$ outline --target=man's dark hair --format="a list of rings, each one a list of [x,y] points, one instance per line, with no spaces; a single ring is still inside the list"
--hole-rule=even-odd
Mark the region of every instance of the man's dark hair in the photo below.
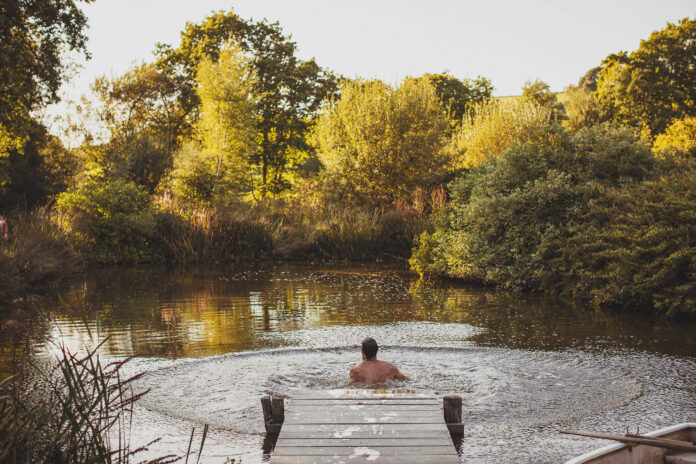
[[[366,337],[362,342],[362,351],[367,359],[371,359],[375,357],[378,351],[378,345],[376,341],[370,337]]]

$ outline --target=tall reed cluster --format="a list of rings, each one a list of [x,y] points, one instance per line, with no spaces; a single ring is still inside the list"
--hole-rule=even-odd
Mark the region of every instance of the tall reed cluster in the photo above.
[[[123,367],[129,360],[124,360],[103,364],[98,353],[100,345],[82,355],[72,353],[63,345],[52,343],[57,355],[57,365],[47,367],[36,360],[29,362],[25,356],[15,376],[7,378],[0,384],[0,463],[131,463],[148,445],[132,449],[130,438],[130,429],[134,404],[144,393],[134,393],[133,382],[141,376],[123,377]],[[167,455],[147,462],[161,464],[175,462],[178,458],[173,455]]]

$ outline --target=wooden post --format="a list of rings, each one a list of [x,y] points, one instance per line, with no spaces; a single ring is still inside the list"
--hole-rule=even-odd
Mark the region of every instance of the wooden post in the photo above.
[[[452,435],[463,435],[462,412],[462,400],[461,396],[452,395],[443,397],[443,402],[444,418],[449,430]]]
[[[267,396],[263,396],[261,400],[265,427],[268,435],[278,435],[283,422],[284,422],[284,402],[283,398]]]
[[[272,415],[274,424],[283,424],[284,420],[284,399],[280,397],[272,397],[271,404]]]

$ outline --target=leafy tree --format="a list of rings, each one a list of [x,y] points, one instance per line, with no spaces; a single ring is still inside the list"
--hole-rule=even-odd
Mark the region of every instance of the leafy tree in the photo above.
[[[179,144],[181,136],[186,128],[184,112],[178,99],[178,88],[170,76],[161,72],[153,64],[144,64],[134,68],[122,76],[113,80],[103,77],[96,80],[92,87],[100,102],[98,107],[99,119],[104,128],[107,141],[95,162],[107,177],[123,178],[134,182],[152,192],[157,188],[161,181],[169,172],[173,164],[173,155]]]
[[[653,146],[653,150],[658,157],[663,158],[673,158],[678,160],[688,158],[696,158],[696,117],[688,117],[674,121],[663,134],[656,136]]]
[[[450,124],[433,86],[427,79],[405,79],[398,88],[394,89],[380,81],[346,82],[341,87],[341,98],[323,113],[318,122],[316,132],[320,160],[324,164],[330,188],[336,194],[343,193],[346,198],[364,204],[387,204],[410,195],[414,188],[428,185],[438,180],[446,171],[449,159],[445,151]]]
[[[200,101],[195,91],[198,64],[205,57],[217,61],[221,49],[231,40],[239,45],[242,50],[250,55],[251,65],[255,78],[253,88],[259,120],[257,125],[259,146],[251,161],[261,169],[260,192],[278,193],[289,187],[287,176],[288,169],[299,164],[305,155],[313,153],[306,136],[312,125],[312,120],[325,99],[335,96],[338,88],[337,79],[330,73],[321,69],[313,60],[303,61],[295,57],[296,45],[285,36],[277,23],[257,22],[246,21],[232,12],[224,13],[220,12],[208,17],[200,24],[187,24],[179,47],[175,49],[166,45],[158,45],[158,66],[173,77],[179,86],[179,97],[191,123],[195,120]]]
[[[48,134],[45,128],[37,123],[33,122],[25,130],[26,138],[19,148],[11,148],[6,156],[0,157],[0,210],[18,209],[31,209],[44,203],[50,198],[66,189],[72,181],[80,166],[78,158],[63,146],[59,139]]]
[[[603,68],[599,74],[596,96],[602,109],[615,122],[648,129],[653,136],[662,133],[672,120],[687,116],[696,116],[696,21],[685,18],[677,24],[668,23],[666,28],[652,33],[648,39],[642,41],[638,49],[630,53],[623,52],[608,56],[603,62]]]
[[[30,112],[44,105],[58,101],[58,90],[70,68],[64,59],[66,50],[81,53],[89,57],[86,47],[86,37],[83,31],[86,26],[86,18],[76,4],[80,1],[88,3],[93,0],[3,0],[0,10],[0,156],[6,155],[11,148],[21,150],[27,135],[32,129]]]
[[[421,235],[411,261],[412,267],[420,273],[435,273],[496,283],[511,289],[537,289],[551,291],[558,290],[548,279],[555,276],[561,279],[574,279],[563,266],[552,267],[549,263],[546,245],[552,240],[566,238],[584,206],[593,202],[608,187],[615,189],[644,179],[650,175],[654,160],[643,140],[632,130],[601,125],[580,131],[572,137],[558,123],[539,129],[523,143],[513,143],[499,156],[489,158],[482,164],[450,183],[451,201],[434,216],[434,230]]]
[[[256,143],[256,116],[254,102],[250,97],[254,79],[250,72],[249,63],[239,48],[228,47],[221,50],[218,60],[214,62],[205,57],[200,63],[197,78],[199,85],[197,92],[201,103],[200,110],[200,118],[196,127],[196,134],[201,144],[201,149],[197,150],[190,145],[179,153],[175,175],[175,188],[182,196],[192,199],[210,201],[216,198],[220,199],[229,194],[237,194],[250,191],[252,184],[252,174],[251,159],[255,153]]]
[[[449,110],[451,118],[458,123],[460,123],[468,109],[474,105],[483,103],[492,97],[493,86],[489,80],[480,76],[474,79],[458,79],[447,72],[438,74],[427,74],[423,77],[430,79],[436,90],[436,93],[443,103],[443,107]]]
[[[551,92],[549,85],[544,82],[539,80],[527,81],[522,89],[522,98],[527,101],[533,104],[551,109],[553,120],[559,120],[563,118],[563,106],[559,104],[555,93]]]

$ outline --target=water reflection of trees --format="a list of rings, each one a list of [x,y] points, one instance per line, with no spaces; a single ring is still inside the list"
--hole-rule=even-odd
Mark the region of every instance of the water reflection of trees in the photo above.
[[[84,307],[92,330],[103,336],[110,335],[104,350],[110,353],[173,357],[202,356],[236,351],[275,347],[279,339],[259,336],[264,333],[337,325],[363,325],[386,324],[398,321],[425,321],[465,323],[486,329],[471,339],[478,344],[528,349],[555,350],[573,348],[627,346],[665,352],[693,353],[696,345],[695,335],[672,323],[629,315],[597,312],[578,306],[563,305],[554,300],[510,295],[490,289],[467,288],[449,283],[433,286],[393,272],[358,268],[313,269],[296,266],[281,266],[274,268],[242,269],[211,269],[200,271],[167,271],[163,269],[122,269],[96,271],[78,285],[73,286],[66,296],[70,306]],[[63,338],[77,344],[86,337],[83,326],[69,323],[74,316],[64,316],[58,323]],[[686,345],[673,343],[675,339],[684,341]]]

